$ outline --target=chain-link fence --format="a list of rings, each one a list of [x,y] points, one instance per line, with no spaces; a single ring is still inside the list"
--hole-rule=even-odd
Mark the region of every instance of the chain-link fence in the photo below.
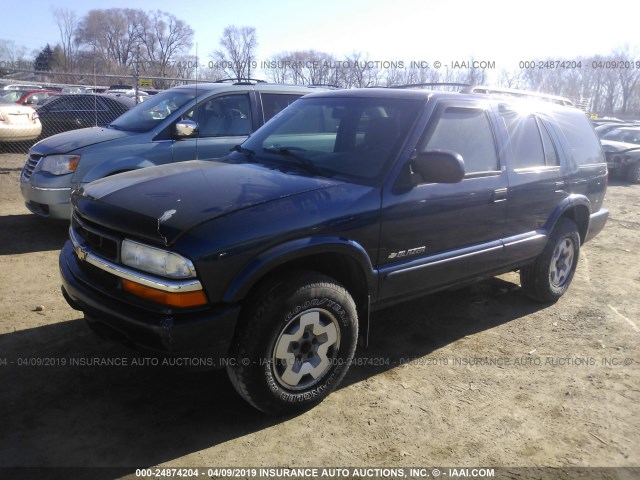
[[[0,78],[0,152],[9,153],[26,153],[33,144],[52,135],[71,130],[96,126],[104,126],[109,124],[126,111],[159,91],[153,87],[184,83],[185,80],[169,78],[139,78],[135,76],[109,75],[94,75],[62,73],[35,76],[33,72],[17,72]]]

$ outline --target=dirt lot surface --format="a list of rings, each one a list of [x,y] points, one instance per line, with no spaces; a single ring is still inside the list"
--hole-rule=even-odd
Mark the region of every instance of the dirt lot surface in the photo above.
[[[519,292],[518,274],[510,274],[462,290],[434,295],[373,315],[370,348],[356,353],[361,364],[352,367],[340,388],[314,410],[292,418],[276,419],[263,416],[241,400],[222,371],[203,372],[177,367],[131,365],[134,359],[144,363],[145,356],[95,337],[84,324],[80,313],[67,306],[59,291],[58,252],[66,238],[67,225],[42,221],[26,211],[19,190],[19,175],[25,156],[0,154],[0,466],[124,466],[131,475],[136,467],[161,465],[209,467],[220,466],[342,467],[347,466],[477,466],[640,467],[640,186],[610,184],[605,205],[611,211],[605,231],[582,249],[579,267],[570,291],[556,305],[542,306],[531,302]],[[107,367],[91,363],[104,358],[119,358],[129,366]]]

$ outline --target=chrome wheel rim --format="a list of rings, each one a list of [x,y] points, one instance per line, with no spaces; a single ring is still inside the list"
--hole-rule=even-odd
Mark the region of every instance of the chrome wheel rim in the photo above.
[[[340,344],[340,331],[337,319],[328,311],[321,309],[310,309],[298,314],[284,327],[275,343],[272,356],[272,365],[274,376],[280,385],[291,390],[303,390],[311,387],[320,382],[335,362]]]
[[[556,288],[562,288],[567,284],[572,270],[575,256],[575,248],[572,240],[568,238],[564,238],[556,247],[551,260],[549,276],[551,285]]]

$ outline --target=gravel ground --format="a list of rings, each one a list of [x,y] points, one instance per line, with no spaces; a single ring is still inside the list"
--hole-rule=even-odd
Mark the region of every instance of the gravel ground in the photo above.
[[[244,403],[235,392],[223,371],[204,372],[178,366],[152,365],[149,358],[118,345],[103,342],[88,330],[79,313],[67,306],[60,293],[57,257],[68,233],[66,224],[42,221],[24,208],[18,184],[25,155],[1,154],[0,159],[0,432],[0,467],[24,466],[125,467],[122,472],[133,475],[136,468],[160,465],[176,467],[343,466],[640,467],[640,315],[640,185],[610,184],[605,203],[611,217],[603,233],[583,248],[577,273],[569,292],[557,303],[546,307],[530,302],[519,290],[517,274],[509,274],[461,290],[433,295],[373,315],[370,348],[360,351],[342,386],[317,408],[296,417],[275,419],[263,416]],[[102,366],[103,359],[118,359],[120,366]]]

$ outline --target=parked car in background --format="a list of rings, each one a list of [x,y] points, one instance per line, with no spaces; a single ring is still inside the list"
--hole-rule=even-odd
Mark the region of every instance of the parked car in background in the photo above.
[[[640,127],[622,127],[612,130],[601,137],[601,143],[607,159],[607,163],[610,174],[614,176],[625,177],[629,182],[636,183],[640,183]]]
[[[51,218],[68,219],[70,214],[69,195],[72,189],[94,180],[117,173],[151,166],[200,158],[214,158],[226,155],[233,146],[242,143],[252,132],[287,106],[303,95],[321,90],[315,87],[287,86],[264,83],[252,84],[241,82],[236,84],[222,83],[187,85],[167,90],[152,96],[103,128],[92,128],[59,134],[41,141],[32,147],[21,176],[21,190],[28,209],[38,215]],[[83,95],[72,95],[53,100],[40,109],[44,128],[53,114],[61,108],[60,103],[86,106]],[[94,97],[99,101],[119,101],[123,99],[133,103],[131,98],[106,95]]]
[[[3,98],[18,104],[30,106],[34,108],[39,105],[41,105],[50,98],[61,95],[59,91],[41,89],[37,90],[10,90],[0,96]]]
[[[634,126],[630,123],[603,123],[598,125],[594,129],[599,137],[601,138],[609,132],[616,129],[627,126]]]
[[[593,119],[590,120],[592,124],[592,125],[596,126],[601,125],[607,123],[616,123],[621,124],[626,123],[625,120],[620,119],[616,117],[603,117],[599,118]]]
[[[144,91],[139,89],[137,93],[135,89],[110,89],[103,92],[108,95],[131,97],[130,98],[136,99],[136,103],[140,103],[148,99],[150,95]]]
[[[61,95],[49,101],[38,109],[38,113],[43,129],[41,137],[45,138],[58,133],[95,126],[106,126],[135,105],[135,100],[128,97],[118,97],[99,94],[74,94],[72,95]]]
[[[38,85],[20,84],[10,84],[12,85],[7,85],[3,87],[3,90],[24,90],[28,89],[31,90],[40,89],[44,87]]]
[[[62,88],[62,93],[65,94],[78,94],[91,93],[93,92],[89,92],[87,88],[83,86],[66,86]]]
[[[0,143],[29,141],[37,138],[41,132],[41,123],[34,109],[28,106],[18,105],[13,102],[0,98]]]

